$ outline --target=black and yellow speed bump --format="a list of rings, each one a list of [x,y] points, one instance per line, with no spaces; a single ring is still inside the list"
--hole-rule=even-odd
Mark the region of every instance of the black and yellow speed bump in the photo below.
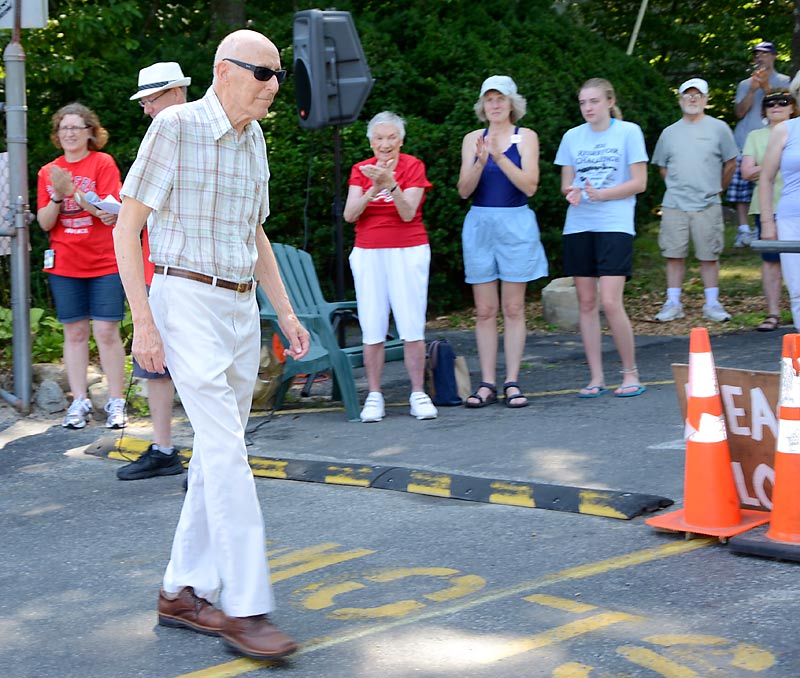
[[[254,475],[258,477],[390,490],[443,498],[576,513],[626,520],[665,508],[675,503],[671,499],[654,495],[522,481],[514,481],[436,472],[393,466],[377,466],[302,459],[286,459],[250,456],[249,461]],[[133,461],[147,449],[149,442],[129,437],[107,437],[88,447],[85,453],[126,461]],[[191,449],[183,449],[178,452],[186,463],[191,457]]]

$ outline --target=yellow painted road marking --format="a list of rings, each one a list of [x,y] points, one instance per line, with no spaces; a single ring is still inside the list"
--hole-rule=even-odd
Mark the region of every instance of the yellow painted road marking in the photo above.
[[[697,540],[674,542],[622,555],[553,573],[468,600],[460,600],[449,605],[431,608],[401,619],[368,625],[349,631],[337,633],[302,644],[295,656],[301,656],[419,622],[454,614],[490,603],[530,593],[548,586],[566,581],[583,579],[666,558],[680,555],[717,543],[717,539],[697,539]],[[195,672],[183,674],[177,678],[231,678],[268,666],[270,662],[243,659],[239,659]]]
[[[642,622],[645,618],[620,612],[604,612],[579,620],[569,622],[558,627],[541,632],[531,637],[518,639],[505,643],[495,651],[478,659],[477,663],[491,663],[578,637],[620,622]]]
[[[370,467],[341,466],[332,465],[328,467],[329,475],[325,476],[324,481],[325,483],[342,485],[368,487],[370,486],[374,469]]]
[[[408,492],[449,498],[451,495],[450,486],[451,488],[452,477],[448,475],[439,473],[430,473],[415,471],[410,474],[410,479],[407,488]]]
[[[536,508],[536,504],[533,495],[533,488],[529,486],[523,486],[516,484],[500,481],[495,481],[489,484],[492,491],[489,496],[489,503],[515,506],[529,508]]]
[[[294,551],[286,555],[280,556],[271,561],[271,579],[274,584],[286,579],[346,561],[372,554],[374,551],[366,549],[358,549],[350,551],[336,551],[328,552],[340,546],[334,543],[326,543],[319,545]],[[296,563],[300,563],[292,567],[285,567]]]
[[[593,667],[575,662],[569,662],[554,669],[552,676],[554,678],[589,678]]]
[[[534,594],[523,598],[523,600],[545,606],[564,611],[580,614],[598,609],[597,606],[588,604],[559,597],[542,594]]]
[[[622,646],[617,649],[617,653],[624,657],[630,662],[650,670],[664,678],[698,678],[698,674],[690,668],[683,666],[677,664],[653,651],[646,648],[629,646]]]
[[[314,408],[305,408],[283,409],[278,411],[261,413],[251,412],[249,417],[252,419],[263,417],[295,415],[300,414],[316,414],[334,411],[345,411],[343,406],[318,407],[316,403]],[[563,395],[568,395],[577,393],[577,389],[571,388],[569,389],[555,390],[549,391],[525,392],[524,395],[529,398],[534,398]],[[646,386],[670,385],[676,383],[671,378],[666,380],[648,381],[640,382]],[[408,407],[408,401],[401,402],[386,402],[385,407]],[[609,388],[616,388],[618,385],[609,385]]]

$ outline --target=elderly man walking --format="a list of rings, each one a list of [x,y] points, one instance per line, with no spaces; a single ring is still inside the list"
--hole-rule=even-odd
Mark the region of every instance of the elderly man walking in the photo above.
[[[212,85],[200,101],[168,108],[153,120],[121,191],[123,202],[115,234],[116,252],[134,323],[133,352],[142,368],[162,373],[167,363],[195,434],[189,484],[158,602],[159,623],[219,636],[240,653],[259,659],[281,658],[297,650],[294,640],[273,626],[266,615],[275,607],[266,558],[263,520],[243,437],[259,363],[260,329],[253,275],[263,287],[278,315],[281,329],[290,343],[287,354],[301,358],[309,349],[309,335],[297,319],[285,292],[270,245],[261,225],[269,213],[268,183],[269,175],[264,136],[257,120],[265,117],[285,75],[276,46],[260,33],[240,29],[223,38],[215,54]],[[149,234],[155,273],[149,299],[145,287],[139,235],[151,211],[158,217]]]

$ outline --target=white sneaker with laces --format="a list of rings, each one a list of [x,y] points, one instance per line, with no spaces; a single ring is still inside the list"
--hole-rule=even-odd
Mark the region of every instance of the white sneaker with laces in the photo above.
[[[111,398],[104,407],[105,411],[108,415],[106,427],[115,429],[124,428],[127,424],[125,414],[125,400],[121,398]]]
[[[90,399],[84,398],[73,400],[62,423],[62,427],[68,428],[79,429],[84,428],[91,417],[92,406]]]
[[[409,399],[410,407],[410,415],[415,417],[419,420],[435,419],[438,415],[438,411],[427,394],[423,392],[412,392]]]
[[[749,230],[751,231],[738,231],[735,239],[732,247],[738,248],[742,248],[750,246],[756,235],[755,231]]]
[[[384,418],[385,414],[384,398],[381,392],[370,392],[367,396],[364,406],[360,414],[361,421],[365,423],[378,422]]]
[[[703,307],[703,314],[704,318],[714,321],[721,322],[726,321],[731,319],[731,316],[719,302],[712,304],[705,304]]]
[[[660,322],[667,322],[678,319],[685,318],[682,307],[682,304],[669,301],[664,303],[664,304],[660,312],[655,317],[656,320]]]

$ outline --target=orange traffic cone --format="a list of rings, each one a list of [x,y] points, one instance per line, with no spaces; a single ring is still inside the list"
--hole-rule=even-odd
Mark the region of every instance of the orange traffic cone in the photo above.
[[[648,524],[662,529],[722,537],[735,535],[768,521],[769,513],[741,510],[735,485],[714,362],[707,330],[703,327],[691,330],[686,427],[685,425],[686,453],[684,490],[684,508],[645,520]]]
[[[778,433],[774,465],[775,477],[772,494],[772,508],[771,521],[768,528],[754,531],[731,540],[731,549],[737,552],[774,557],[789,560],[800,560],[800,496],[796,490],[800,485],[800,334],[784,335],[781,369],[780,392],[778,414]]]

